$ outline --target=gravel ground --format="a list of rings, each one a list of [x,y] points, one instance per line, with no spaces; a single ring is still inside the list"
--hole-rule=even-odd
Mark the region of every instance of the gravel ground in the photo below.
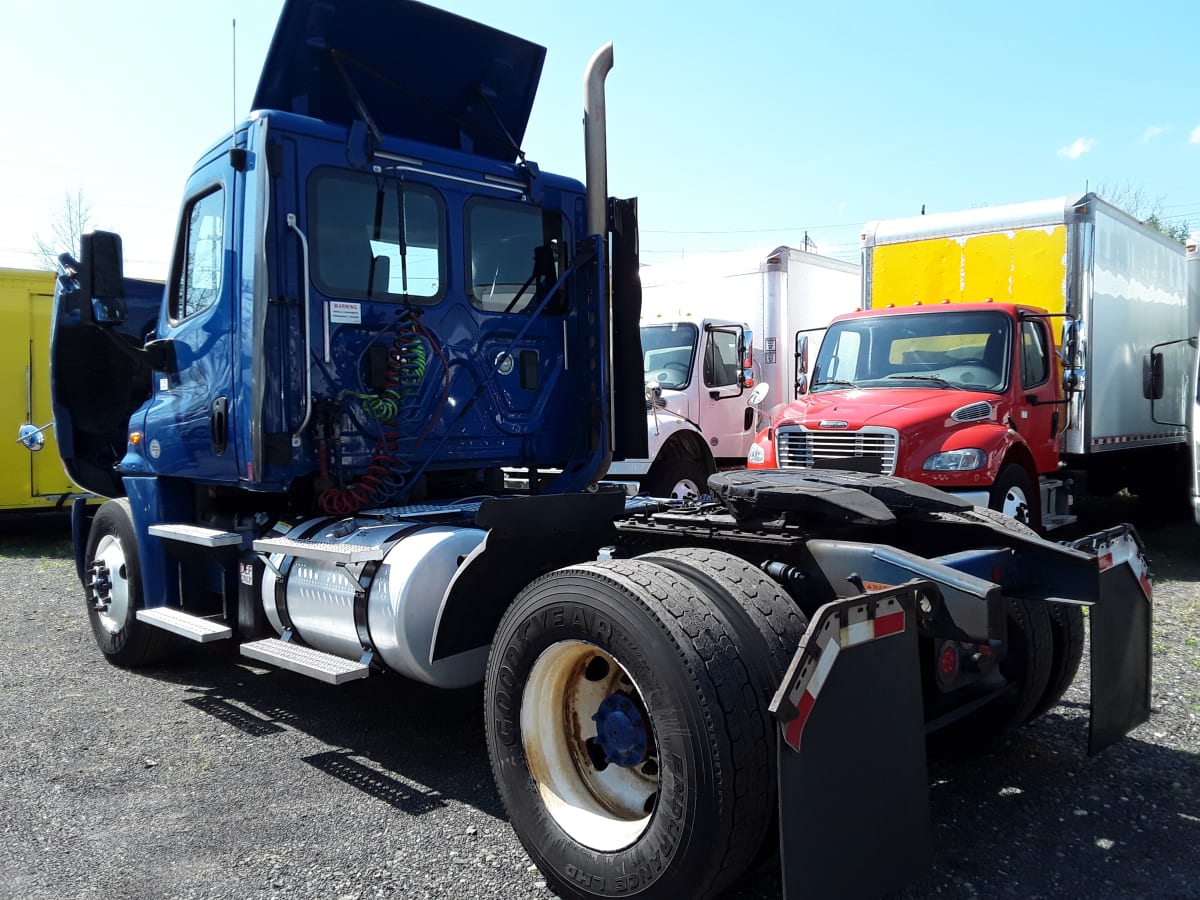
[[[504,898],[552,896],[511,831],[492,783],[480,723],[480,691],[439,692],[395,678],[375,678],[337,688],[243,662],[215,648],[187,648],[170,666],[131,673],[104,662],[88,628],[62,522],[0,526],[0,617],[10,624],[0,667],[0,898],[357,898]],[[1152,721],[1093,760],[1086,759],[1087,686],[1082,678],[1058,707],[987,756],[962,763],[930,763],[935,843],[933,870],[901,897],[1200,897],[1200,553],[1196,527],[1142,525],[1156,574]],[[730,898],[779,898],[779,874],[769,869],[747,876]]]

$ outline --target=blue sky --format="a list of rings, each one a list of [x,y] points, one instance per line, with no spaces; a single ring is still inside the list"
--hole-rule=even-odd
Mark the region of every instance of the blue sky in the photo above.
[[[542,85],[523,147],[543,169],[583,178],[581,73],[592,52],[608,39],[615,44],[615,66],[608,80],[610,191],[640,198],[643,262],[652,263],[695,253],[802,244],[806,230],[821,252],[856,261],[859,230],[868,220],[1060,196],[1103,185],[1136,188],[1171,221],[1188,221],[1200,231],[1200,105],[1195,95],[1193,17],[1184,3],[943,3],[671,2],[616,0],[600,4],[551,4],[540,0],[443,0],[434,4],[547,46]],[[107,4],[69,0],[7,0],[5,53],[0,58],[5,123],[0,148],[0,267],[36,268],[34,234],[48,238],[66,192],[81,191],[91,207],[91,225],[121,231],[129,273],[164,278],[179,195],[193,161],[248,108],[280,5],[276,0],[215,0],[202,4],[163,0],[120,0]],[[237,19],[236,95],[233,86],[232,20]]]

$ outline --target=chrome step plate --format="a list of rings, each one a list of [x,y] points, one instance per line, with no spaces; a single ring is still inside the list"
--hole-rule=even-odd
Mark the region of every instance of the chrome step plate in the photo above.
[[[240,650],[241,654],[250,658],[312,677],[330,684],[338,685],[348,681],[364,678],[369,674],[369,667],[362,663],[346,659],[308,647],[275,639],[264,639],[241,645]]]
[[[169,540],[211,547],[235,546],[241,544],[242,536],[236,533],[187,524],[163,523],[149,526],[148,532],[152,535]]]
[[[230,638],[233,632],[230,627],[215,621],[190,614],[171,607],[157,607],[137,610],[136,616],[138,620],[181,636],[191,640],[203,643]]]
[[[284,537],[256,539],[253,545],[254,550],[261,553],[279,553],[289,556],[312,559],[326,560],[345,564],[383,559],[390,546],[386,545],[375,546],[347,543],[337,543],[300,540]]]

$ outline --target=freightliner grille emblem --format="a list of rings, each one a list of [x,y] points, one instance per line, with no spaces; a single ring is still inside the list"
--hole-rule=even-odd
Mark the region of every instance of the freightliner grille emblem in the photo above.
[[[819,420],[819,427],[824,428],[847,428],[849,422],[837,420]]]

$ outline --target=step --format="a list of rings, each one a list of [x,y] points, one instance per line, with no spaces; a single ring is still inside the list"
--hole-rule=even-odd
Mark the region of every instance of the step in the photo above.
[[[149,534],[169,540],[209,547],[220,547],[240,545],[243,537],[237,533],[188,524],[163,523],[149,526],[148,530]]]
[[[1044,514],[1042,518],[1042,524],[1044,529],[1048,531],[1068,525],[1074,524],[1077,520],[1077,516],[1073,515],[1058,515]]]
[[[203,643],[230,638],[232,634],[231,628],[214,620],[193,615],[172,607],[156,607],[136,610],[136,618],[141,621],[191,640]]]
[[[240,653],[250,658],[318,679],[329,684],[338,685],[348,681],[364,678],[369,675],[369,666],[360,662],[346,659],[305,646],[272,638],[241,644]]]
[[[390,545],[373,546],[348,543],[337,543],[299,540],[286,537],[257,538],[253,544],[253,550],[263,553],[280,553],[288,556],[331,561],[342,564],[370,561],[382,560]]]

